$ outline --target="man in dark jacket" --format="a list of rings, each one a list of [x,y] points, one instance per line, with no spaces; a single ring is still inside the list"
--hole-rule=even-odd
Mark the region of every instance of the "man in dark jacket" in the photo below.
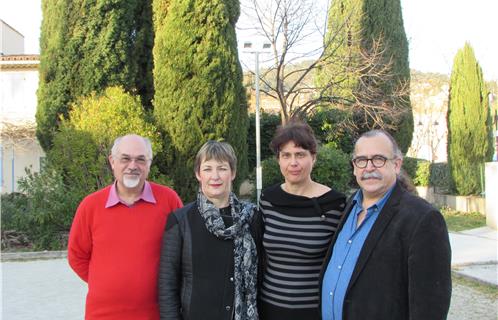
[[[322,319],[327,320],[384,320],[388,319],[433,320],[446,319],[451,295],[451,272],[450,268],[451,252],[446,225],[441,213],[424,200],[406,191],[398,178],[402,164],[402,154],[392,136],[382,130],[374,130],[363,134],[356,143],[352,162],[356,178],[360,189],[353,197],[346,209],[346,213],[333,240],[323,265],[320,281]]]

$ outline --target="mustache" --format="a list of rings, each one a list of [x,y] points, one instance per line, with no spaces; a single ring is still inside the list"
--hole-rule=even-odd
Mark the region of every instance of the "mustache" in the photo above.
[[[361,176],[361,180],[374,179],[382,180],[382,175],[378,172],[366,172]]]

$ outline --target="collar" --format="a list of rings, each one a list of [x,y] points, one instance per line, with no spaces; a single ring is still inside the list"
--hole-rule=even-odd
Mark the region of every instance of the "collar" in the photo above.
[[[396,183],[391,187],[386,191],[386,192],[378,201],[368,208],[364,209],[376,208],[380,211],[383,207],[389,198],[393,191],[396,185]],[[363,198],[363,193],[361,189],[359,189],[359,190],[355,195],[353,199],[358,207],[362,208]]]
[[[117,193],[117,181],[115,181],[112,185],[110,189],[109,195],[106,203],[105,208],[108,208],[117,205],[118,203],[122,203],[126,205],[124,202],[122,202]],[[152,190],[150,183],[146,181],[145,180],[144,187],[140,196],[136,202],[138,202],[140,199],[150,203],[156,204],[156,201],[154,196]]]

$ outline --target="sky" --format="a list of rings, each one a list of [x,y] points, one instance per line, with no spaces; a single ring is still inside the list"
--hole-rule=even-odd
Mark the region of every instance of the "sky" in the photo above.
[[[468,41],[474,49],[477,59],[482,68],[486,80],[498,80],[498,24],[496,20],[498,16],[498,0],[401,0],[405,30],[409,43],[409,50],[410,68],[420,71],[450,74],[455,54]],[[39,46],[38,42],[41,22],[41,0],[0,0],[0,18],[25,36],[25,53],[30,54],[39,53]]]

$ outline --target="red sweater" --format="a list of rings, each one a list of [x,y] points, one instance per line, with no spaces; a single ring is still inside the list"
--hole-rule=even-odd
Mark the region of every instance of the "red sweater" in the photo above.
[[[111,188],[109,186],[86,197],[78,207],[71,229],[68,246],[68,260],[71,267],[88,285],[85,319],[99,319],[140,320],[159,319],[157,299],[157,276],[162,238],[167,218],[170,212],[182,206],[181,200],[173,190],[151,182],[152,191],[157,204],[140,200],[130,207],[120,203],[108,208],[104,208]]]

